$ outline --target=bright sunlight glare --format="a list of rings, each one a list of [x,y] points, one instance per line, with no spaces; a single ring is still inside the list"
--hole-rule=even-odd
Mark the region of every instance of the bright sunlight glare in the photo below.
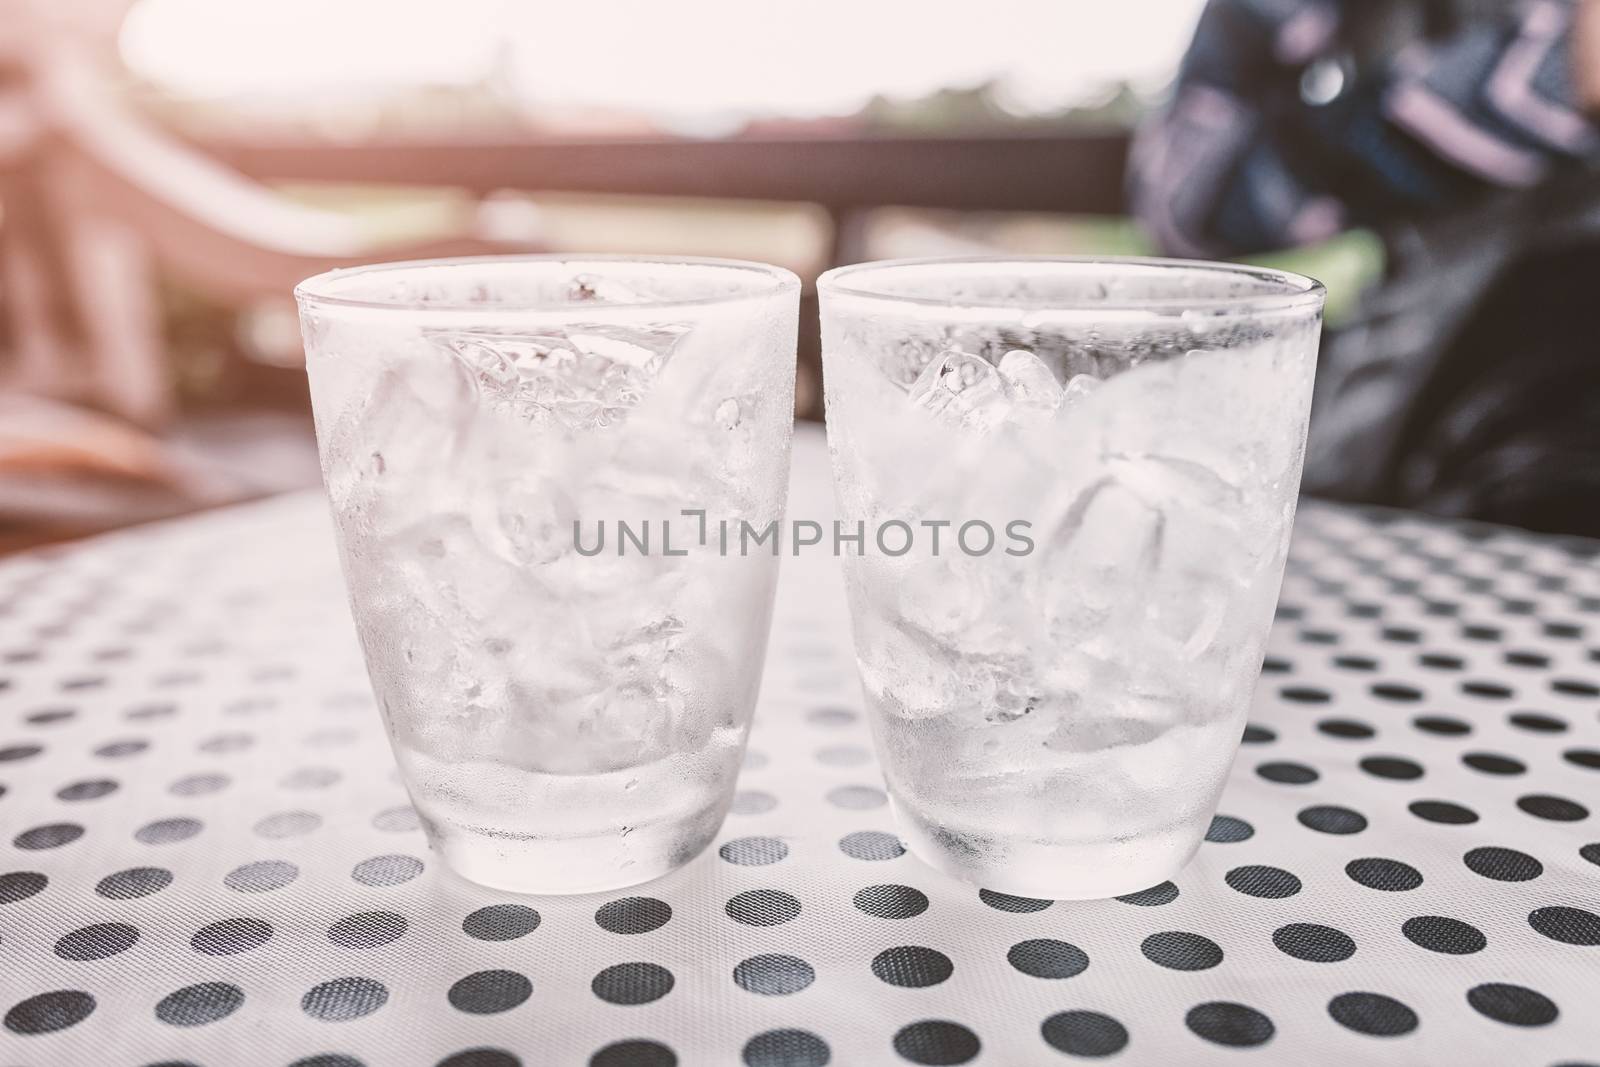
[[[719,114],[804,116],[848,112],[876,93],[906,98],[998,78],[1009,102],[1040,111],[1076,103],[1119,80],[1154,89],[1170,77],[1204,0],[1127,0],[1109,5],[1078,0],[994,0],[970,5],[909,0],[811,0],[807,3],[752,3],[748,0],[614,0],[608,4],[510,0],[142,0],[131,11],[120,40],[125,61],[137,74],[178,95],[211,98],[261,96],[303,100],[334,92],[372,92],[417,85],[470,85],[491,78],[529,104],[601,106],[664,116]]]

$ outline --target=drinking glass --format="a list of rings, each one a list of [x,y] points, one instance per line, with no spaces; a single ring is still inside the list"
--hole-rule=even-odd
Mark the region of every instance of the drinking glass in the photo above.
[[[783,518],[791,437],[799,281],[787,271],[759,264],[695,259],[527,256],[390,264],[322,274],[297,287],[321,460],[356,627],[403,781],[433,845],[453,871],[483,885],[520,892],[575,893],[612,889],[660,877],[699,853],[715,836],[729,804],[759,684],[778,568],[774,553],[721,553],[703,523],[744,520],[758,527]]]
[[[1174,876],[1202,841],[1239,742],[1280,584],[1298,489],[1323,299],[1322,286],[1306,277],[1248,267],[1158,260],[1044,258],[877,262],[831,270],[820,281],[828,426],[859,672],[899,828],[909,850],[935,868],[996,890],[1039,898],[1096,898],[1140,890]]]

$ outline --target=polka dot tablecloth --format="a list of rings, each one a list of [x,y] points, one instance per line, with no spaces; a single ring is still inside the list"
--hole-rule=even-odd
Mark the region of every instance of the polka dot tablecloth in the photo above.
[[[1116,900],[1057,904],[978,890],[923,868],[897,840],[863,720],[835,561],[818,555],[786,560],[765,686],[734,808],[714,848],[673,876],[629,892],[574,898],[517,898],[464,885],[439,867],[398,784],[353,641],[321,499],[300,495],[0,562],[0,1065],[564,1066],[1175,1063],[1549,1064],[1600,1063],[1600,594],[1595,545],[1307,504],[1245,743],[1206,844],[1175,880]],[[817,434],[798,439],[792,515],[827,518],[827,459]]]

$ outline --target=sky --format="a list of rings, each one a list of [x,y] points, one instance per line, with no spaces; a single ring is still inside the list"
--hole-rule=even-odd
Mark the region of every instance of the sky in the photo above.
[[[1203,0],[794,0],[609,0],[603,4],[576,0],[139,0],[122,28],[123,57],[137,73],[181,96],[201,98],[312,97],[335,92],[364,93],[420,83],[471,84],[499,65],[516,95],[546,105],[586,105],[633,110],[666,119],[723,114],[805,116],[848,113],[876,92],[903,98],[999,78],[1006,103],[1020,111],[1042,111],[1091,99],[1110,82],[1124,79],[1153,89],[1167,80],[1189,38]]]

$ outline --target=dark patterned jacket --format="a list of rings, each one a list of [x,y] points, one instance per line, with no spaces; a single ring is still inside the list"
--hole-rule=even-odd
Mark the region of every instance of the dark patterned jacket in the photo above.
[[[1489,3],[1358,0],[1210,0],[1170,101],[1137,135],[1129,174],[1136,215],[1166,252],[1187,256],[1228,256],[1316,241],[1351,226],[1371,227],[1385,236],[1385,281],[1365,297],[1359,320],[1328,339],[1321,356],[1306,468],[1306,489],[1327,495],[1600,537],[1600,338],[1595,295],[1600,282],[1600,129],[1577,107],[1570,63],[1574,3],[1559,0]]]

